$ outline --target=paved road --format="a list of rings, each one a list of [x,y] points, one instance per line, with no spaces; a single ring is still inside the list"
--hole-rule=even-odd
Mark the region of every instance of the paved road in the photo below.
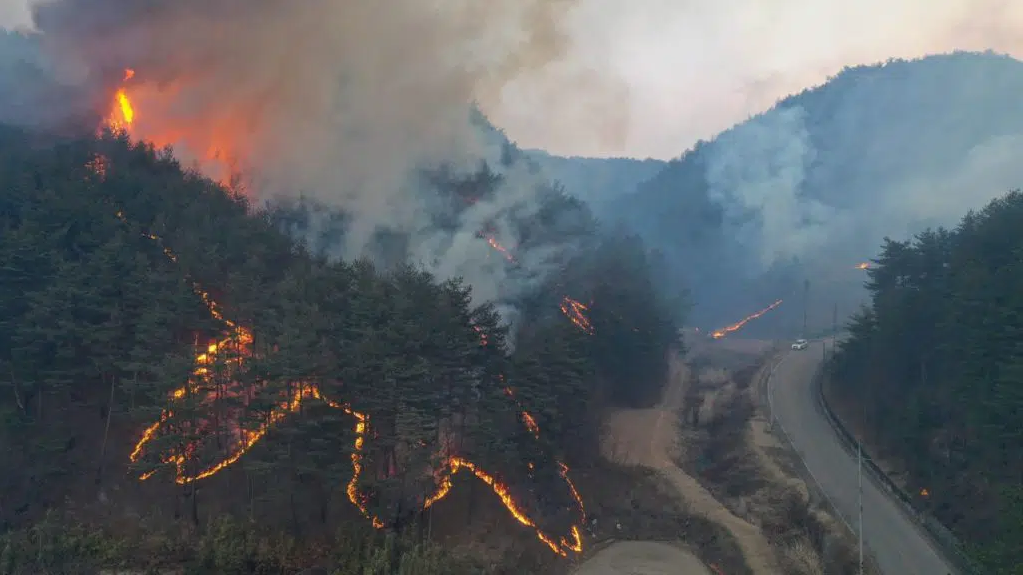
[[[768,394],[774,415],[818,484],[854,531],[857,527],[858,481],[856,456],[845,449],[823,414],[812,392],[812,378],[822,359],[822,344],[814,341],[806,350],[788,352],[777,366],[768,384]],[[863,477],[863,535],[866,548],[872,553],[884,575],[942,575],[956,573],[931,545],[928,538],[905,512],[902,504],[889,498],[886,490],[872,481],[865,471]]]

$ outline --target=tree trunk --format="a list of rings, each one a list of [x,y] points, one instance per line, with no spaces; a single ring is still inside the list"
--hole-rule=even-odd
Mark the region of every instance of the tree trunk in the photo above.
[[[197,499],[197,489],[194,483],[193,483],[190,490],[190,505],[191,519],[193,524],[197,529],[199,526],[198,506]]]
[[[13,394],[17,405],[22,412],[27,415],[27,410],[24,402],[19,392],[19,386],[14,373],[13,363],[9,365],[9,369]]]
[[[99,458],[96,480],[97,485],[101,484],[108,441],[114,401],[117,377],[111,374],[110,379],[110,388],[107,409],[107,414]]]

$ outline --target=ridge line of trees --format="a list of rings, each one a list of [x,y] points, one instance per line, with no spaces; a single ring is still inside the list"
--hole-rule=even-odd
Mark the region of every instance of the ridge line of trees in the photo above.
[[[904,468],[910,493],[919,493],[917,502],[970,545],[973,557],[991,574],[1019,574],[1023,568],[1023,225],[1023,194],[1014,190],[980,210],[968,213],[955,229],[930,229],[905,242],[885,238],[880,254],[868,271],[871,302],[848,325],[850,336],[841,346],[830,366],[839,400],[857,407],[852,412],[865,414],[861,426],[875,436],[883,456]]]

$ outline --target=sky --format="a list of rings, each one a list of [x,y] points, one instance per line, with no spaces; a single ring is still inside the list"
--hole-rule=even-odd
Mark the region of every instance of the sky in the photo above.
[[[821,83],[847,65],[869,64],[892,57],[908,58],[958,49],[975,50],[990,49],[1023,58],[1023,2],[1011,0],[580,0],[560,24],[571,40],[565,58],[572,64],[507,85],[500,94],[480,103],[489,117],[523,147],[544,149],[561,155],[650,157],[666,159],[678,156],[698,139],[707,138],[767,108],[784,96]],[[0,25],[12,27],[29,24],[27,0],[0,0]]]

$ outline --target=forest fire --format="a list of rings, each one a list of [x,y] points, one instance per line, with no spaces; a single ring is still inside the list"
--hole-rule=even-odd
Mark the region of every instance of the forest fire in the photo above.
[[[869,262],[863,262],[858,264],[855,268],[861,270],[866,270],[870,268],[870,266]]]
[[[354,410],[349,404],[329,400],[316,386],[299,382],[279,401],[255,430],[244,429],[240,422],[240,412],[229,424],[228,431],[234,440],[222,459],[196,472],[188,473],[188,463],[195,460],[198,441],[168,450],[161,458],[162,463],[176,466],[176,483],[186,484],[210,477],[235,463],[267,434],[273,426],[289,415],[298,412],[306,400],[319,400],[356,418],[355,438],[351,459],[353,474],[345,490],[349,500],[378,528],[383,528],[383,522],[367,510],[367,497],[357,489],[362,470],[362,453],[369,424],[369,416]],[[235,349],[234,364],[240,368],[244,360],[253,356],[253,336],[249,330],[224,318],[217,305],[194,281],[193,287],[207,305],[212,316],[224,322],[231,329],[227,337],[209,346],[195,357],[193,374],[186,385],[173,391],[170,400],[179,401],[191,395],[206,395],[200,399],[200,405],[207,404],[218,398],[218,391],[212,379],[213,374],[210,368],[222,350]],[[572,540],[562,537],[558,542],[538,527],[511,495],[509,487],[471,461],[453,455],[444,463],[445,473],[440,477],[437,491],[425,501],[424,510],[447,495],[451,487],[452,476],[465,468],[490,487],[517,521],[534,529],[538,538],[556,553],[567,557],[567,550],[581,552],[582,546],[578,525],[571,526]],[[173,411],[168,408],[163,410],[158,421],[146,428],[129,457],[134,464],[140,461],[147,444],[155,438],[159,429],[173,417]],[[578,507],[582,521],[585,517],[585,508],[577,490],[568,476],[568,467],[559,462],[561,476],[566,482]],[[523,410],[520,415],[530,432],[538,437],[539,429],[531,415]],[[237,390],[228,390],[228,395],[251,400],[252,390],[243,390],[239,384]],[[148,238],[158,242],[171,260],[176,262],[176,255],[164,246],[158,236],[147,234]],[[204,420],[197,432],[209,432],[210,423]],[[139,480],[146,480],[154,474],[154,469],[141,475]],[[506,393],[513,397],[511,389],[506,387]],[[118,217],[124,220],[123,214],[119,212]]]
[[[580,329],[590,335],[594,335],[594,329],[590,321],[585,312],[589,309],[587,306],[567,296],[564,296],[559,306],[563,314],[575,325]],[[496,250],[501,253],[511,262],[516,262],[515,257],[492,236],[480,231],[478,237],[486,239],[489,245]]]
[[[563,314],[570,319],[570,321],[582,330],[590,335],[594,335],[594,328],[585,313],[588,309],[587,306],[565,295],[560,305],[560,308]]]
[[[255,429],[245,429],[241,423],[243,412],[254,398],[255,389],[247,388],[232,378],[231,370],[241,368],[246,360],[254,356],[252,331],[224,317],[218,305],[201,286],[192,281],[193,289],[206,305],[212,317],[223,322],[228,329],[228,335],[194,356],[192,374],[186,384],[172,392],[169,399],[173,402],[196,396],[200,407],[212,407],[213,402],[226,396],[241,400],[237,408],[228,410],[226,429],[219,429],[231,439],[225,453],[214,463],[198,469],[190,468],[197,459],[200,440],[167,449],[160,455],[160,462],[175,467],[175,481],[179,484],[192,483],[212,476],[236,463],[276,425],[292,414],[298,413],[307,401],[316,400],[356,418],[354,444],[351,454],[352,476],[346,487],[347,498],[377,528],[383,528],[385,523],[368,511],[368,497],[357,487],[363,468],[363,450],[369,426],[369,415],[354,410],[349,404],[336,402],[326,397],[317,386],[297,381],[275,401],[273,407]],[[451,489],[453,475],[464,469],[488,485],[518,522],[535,530],[538,539],[559,555],[567,556],[568,551],[581,552],[582,542],[578,525],[571,526],[570,537],[555,538],[543,531],[512,496],[509,487],[468,459],[451,455],[443,464],[444,472],[439,476],[437,491],[425,500],[424,510],[444,498]],[[129,92],[123,87],[114,94],[115,102],[106,122],[110,129],[129,132],[135,124],[136,114]],[[175,411],[165,407],[157,421],[146,428],[129,456],[131,463],[138,463],[161,429],[172,420]],[[567,484],[578,508],[580,525],[585,519],[585,510],[581,497],[568,475],[568,467],[559,462],[561,476]],[[522,422],[534,437],[539,438],[540,430],[534,418],[515,399],[511,388],[506,387],[505,392],[518,405]],[[214,368],[219,356],[229,351],[228,356],[219,358],[228,369],[223,375],[231,381],[225,386],[214,381]],[[211,420],[200,420],[194,431],[199,436],[218,431]],[[88,166],[100,177],[105,176],[108,166],[105,158],[98,158]],[[156,242],[171,261],[177,262],[177,256],[155,234],[144,234]],[[512,262],[515,257],[491,236],[486,236],[488,243]],[[142,482],[157,472],[156,468],[139,475]],[[134,77],[134,70],[125,70],[124,83]],[[481,337],[481,346],[489,342],[482,330],[476,327]],[[127,223],[122,211],[116,217]],[[581,325],[577,318],[572,322]]]
[[[163,92],[173,93],[173,86],[165,86],[158,90],[142,85],[132,87],[132,80],[136,78],[136,70],[129,68],[124,70],[121,85],[114,94],[111,109],[103,123],[112,130],[124,132],[137,139],[147,141],[155,147],[180,146],[192,153],[199,154],[205,173],[226,186],[237,171],[235,163],[234,143],[237,139],[225,135],[232,133],[232,126],[219,125],[189,126],[180,121],[171,122],[165,118],[161,121],[161,114],[139,114],[139,107],[143,101],[147,103],[146,110],[151,107],[159,109],[167,106],[169,96]]]
[[[540,431],[539,427],[532,415],[527,411],[524,408],[515,396],[513,388],[505,386],[504,390],[505,394],[514,401],[520,410],[520,415],[524,425],[533,434],[535,438],[539,439]],[[503,380],[503,376],[501,376],[502,382]]]
[[[486,236],[486,239],[489,245],[499,252],[510,262],[515,262],[516,260],[514,256],[492,236]]]
[[[750,315],[738,322],[716,331],[711,334],[714,339],[719,339],[724,337],[728,334],[739,330],[749,322],[758,318],[782,304],[783,300],[779,299],[769,306]]]
[[[450,470],[443,478],[437,492],[426,500],[425,507],[428,508],[448,494],[452,486],[452,477],[463,469],[467,470],[493,489],[495,493],[516,520],[523,525],[532,528],[536,531],[537,537],[553,551],[563,556],[567,556],[566,549],[578,553],[582,551],[582,541],[578,525],[573,525],[570,529],[572,540],[562,537],[557,543],[548,535],[538,528],[534,522],[517,504],[505,485],[500,482],[470,461],[457,457],[450,457],[447,462]],[[583,503],[567,474],[568,468],[559,462],[563,479],[568,483],[580,509],[584,508]]]

